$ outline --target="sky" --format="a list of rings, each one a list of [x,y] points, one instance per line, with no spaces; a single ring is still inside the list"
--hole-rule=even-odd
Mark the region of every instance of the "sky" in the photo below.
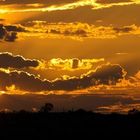
[[[105,112],[125,112],[133,108],[140,109],[140,54],[140,20],[139,16],[140,4],[140,0],[21,0],[0,0],[0,102],[0,110],[7,109],[7,110],[20,109],[31,110],[35,108],[37,109],[46,102],[51,102],[55,105],[55,110],[71,109],[83,108],[89,110]]]

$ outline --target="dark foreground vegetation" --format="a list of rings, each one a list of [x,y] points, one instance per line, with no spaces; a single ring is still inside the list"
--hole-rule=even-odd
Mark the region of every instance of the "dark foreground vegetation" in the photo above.
[[[121,136],[130,137],[130,136],[134,138],[139,135],[140,131],[140,112],[136,110],[133,110],[129,111],[127,115],[115,114],[116,113],[108,114],[103,114],[84,111],[84,110],[80,109],[76,111],[71,111],[58,113],[54,112],[50,112],[53,106],[51,106],[51,104],[41,108],[39,112],[27,112],[23,110],[18,112],[8,112],[10,113],[2,112],[0,114],[0,137],[2,138],[15,136],[20,138],[19,139],[27,137],[28,138],[36,138],[40,139],[41,138],[45,139],[50,138],[58,138],[58,139],[63,137],[66,139],[71,138],[73,139],[78,136],[78,137],[82,137],[86,139],[90,139],[89,138],[93,139],[96,137],[104,137],[113,139],[117,137],[123,137]]]

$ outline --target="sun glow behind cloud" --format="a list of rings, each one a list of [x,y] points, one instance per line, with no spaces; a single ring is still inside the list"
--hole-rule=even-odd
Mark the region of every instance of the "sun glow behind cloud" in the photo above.
[[[42,69],[52,69],[67,70],[72,71],[85,69],[89,70],[87,69],[92,69],[92,67],[96,64],[101,63],[105,61],[104,58],[96,59],[81,59],[81,60],[77,58],[69,59],[64,59],[64,60],[60,58],[53,58],[53,59],[46,61],[44,60],[40,61],[40,63],[38,67],[36,68],[37,70]]]
[[[53,59],[49,61],[43,69],[50,69],[50,67],[59,69],[59,70],[64,68],[69,70],[73,69],[81,69],[81,66],[85,69],[86,64],[87,66],[91,65],[91,66],[87,72],[77,77],[76,76],[72,76],[64,75],[62,77],[49,81],[51,80],[45,79],[41,79],[39,75],[35,75],[25,71],[27,69],[35,69],[40,71],[40,65],[39,60],[32,59],[25,59],[24,57],[20,56],[19,55],[15,56],[10,53],[1,53],[0,56],[1,69],[0,70],[0,81],[3,81],[0,85],[1,90],[4,91],[10,91],[14,92],[19,91],[36,92],[64,90],[68,91],[77,90],[99,85],[114,85],[122,79],[125,78],[126,74],[125,70],[118,64],[109,64],[111,63],[104,64],[100,64],[94,68],[92,68],[92,64],[93,66],[97,63],[104,61],[104,59],[85,59],[81,61],[80,60],[76,58],[64,60],[60,59]],[[2,62],[4,61],[5,63]]]

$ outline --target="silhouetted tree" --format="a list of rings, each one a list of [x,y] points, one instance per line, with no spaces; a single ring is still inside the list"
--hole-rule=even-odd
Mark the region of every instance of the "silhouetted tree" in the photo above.
[[[54,107],[53,104],[49,103],[46,103],[45,105],[41,107],[40,112],[42,112],[47,113],[52,111]]]
[[[82,113],[87,113],[87,111],[81,108],[75,111],[77,113],[84,114]]]
[[[26,114],[30,113],[30,112],[23,109],[18,112],[16,113],[22,114]]]

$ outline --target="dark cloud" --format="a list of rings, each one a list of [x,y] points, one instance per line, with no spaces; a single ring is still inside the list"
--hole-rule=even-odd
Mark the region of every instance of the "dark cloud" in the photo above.
[[[56,34],[60,34],[62,33],[58,30],[51,29],[50,32],[51,33]],[[45,33],[50,33],[48,31]]]
[[[0,19],[0,23],[2,21],[5,21],[5,19]]]
[[[7,26],[6,28],[3,24],[0,24],[0,38],[1,40],[8,41],[8,42],[14,42],[17,39],[17,32],[18,30],[16,31],[16,30],[10,30],[10,28],[9,29],[7,27],[9,27]],[[13,27],[14,27],[14,26]],[[18,29],[18,28],[17,28]],[[7,30],[8,29],[8,30]]]
[[[134,30],[133,27],[129,26],[131,27],[119,27],[121,28],[117,27],[113,28],[114,31],[116,31],[116,33],[128,33]]]
[[[7,32],[3,25],[1,23],[0,26],[0,39],[4,39],[7,34]]]
[[[40,63],[36,60],[25,59],[24,57],[20,56],[19,55],[15,56],[10,53],[0,53],[0,68],[10,68],[8,67],[13,68],[18,68],[33,67],[37,67],[39,64]]]
[[[2,5],[9,4],[34,4],[35,3],[46,4],[47,6],[59,4],[64,4],[74,2],[77,0],[27,0],[29,1],[25,0],[20,1],[22,0],[7,0],[5,1],[0,1],[1,6]]]
[[[97,10],[92,10],[92,7],[90,6],[85,6],[81,7],[71,10],[58,11],[48,12],[43,12],[32,17],[27,18],[21,22],[24,23],[30,21],[38,20],[50,22],[56,23],[57,22],[80,22],[92,24],[97,25],[102,25],[107,26],[111,24],[117,26],[115,27],[122,26],[131,25],[135,23],[136,25],[140,25],[139,12],[136,11],[139,11],[140,7],[139,5],[133,5],[131,6],[121,6]],[[101,24],[97,22],[97,20],[102,20]],[[109,17],[110,18],[105,18],[105,17]],[[132,11],[134,12],[129,12]],[[78,16],[81,15],[83,16]],[[122,15],[124,16],[119,16]],[[47,17],[46,15],[47,13]],[[112,13],[114,14],[111,14]]]
[[[65,89],[63,90],[68,90],[81,89],[96,85],[104,84],[107,85],[112,84],[116,84],[119,80],[123,78],[125,74],[123,68],[121,66],[117,65],[116,65],[106,64],[108,65],[103,65],[100,67],[98,67],[96,71],[92,71],[84,75],[84,74],[79,78],[71,78],[67,80],[57,80],[54,82],[53,83],[53,89],[58,90]]]
[[[87,24],[83,23],[74,22],[72,23],[49,23],[45,21],[29,21],[31,22],[27,22],[23,24],[22,23],[22,27],[24,26],[25,28],[28,27],[32,27],[34,31],[35,32],[39,32],[37,31],[36,30],[36,26],[41,28],[42,30],[42,28],[46,29],[46,33],[49,34],[54,34],[67,36],[71,36],[86,37],[90,36],[91,33],[92,35],[93,26],[95,25],[91,25],[91,26]],[[24,33],[26,30],[26,29],[24,29]],[[30,32],[30,30],[27,31]],[[39,31],[42,32],[42,31],[43,30]],[[92,29],[87,29],[90,28]]]
[[[13,31],[14,32],[26,32],[26,30],[23,26],[19,25],[18,26],[14,25],[6,25],[4,26],[7,31],[9,32]]]
[[[4,90],[13,85],[18,89],[26,91],[31,91],[35,92],[51,90],[72,90],[88,88],[88,87],[103,84],[108,85],[112,84],[116,84],[120,79],[124,78],[125,74],[123,69],[121,66],[117,65],[105,64],[107,65],[103,65],[97,68],[96,71],[92,71],[79,77],[70,77],[67,79],[58,79],[54,81],[42,80],[39,78],[33,75],[22,71],[18,72],[19,71],[6,72],[2,70],[0,72],[0,81],[2,81],[0,84],[1,89]]]
[[[80,60],[76,58],[72,59],[72,67],[73,69],[78,68],[79,62]]]
[[[127,2],[131,2],[131,0],[97,0],[97,3],[106,4],[114,3]]]
[[[49,89],[50,83],[46,81],[42,81],[38,78],[33,75],[30,74],[22,71],[21,72],[15,71],[9,73],[3,72],[5,71],[0,71],[0,81],[3,81],[0,83],[0,87],[2,90],[6,90],[7,88],[8,87],[14,85],[19,89],[21,90],[28,91],[41,91],[47,89]]]
[[[17,33],[20,32],[27,32],[27,31],[23,26],[19,25],[6,25],[0,24],[0,39],[8,42],[13,42],[18,38]]]
[[[66,35],[70,35],[73,36],[74,35],[83,37],[87,37],[88,35],[87,36],[88,33],[83,29],[77,29],[74,31],[67,30],[62,34]]]
[[[87,37],[88,36],[88,32],[83,29],[76,29],[75,31],[67,30],[61,32],[60,30],[51,29],[49,33],[49,31],[46,31],[46,33],[59,34],[61,34],[67,36],[74,36]]]
[[[5,37],[5,41],[10,42],[14,42],[18,37],[17,36],[17,32],[12,32],[8,33]]]

